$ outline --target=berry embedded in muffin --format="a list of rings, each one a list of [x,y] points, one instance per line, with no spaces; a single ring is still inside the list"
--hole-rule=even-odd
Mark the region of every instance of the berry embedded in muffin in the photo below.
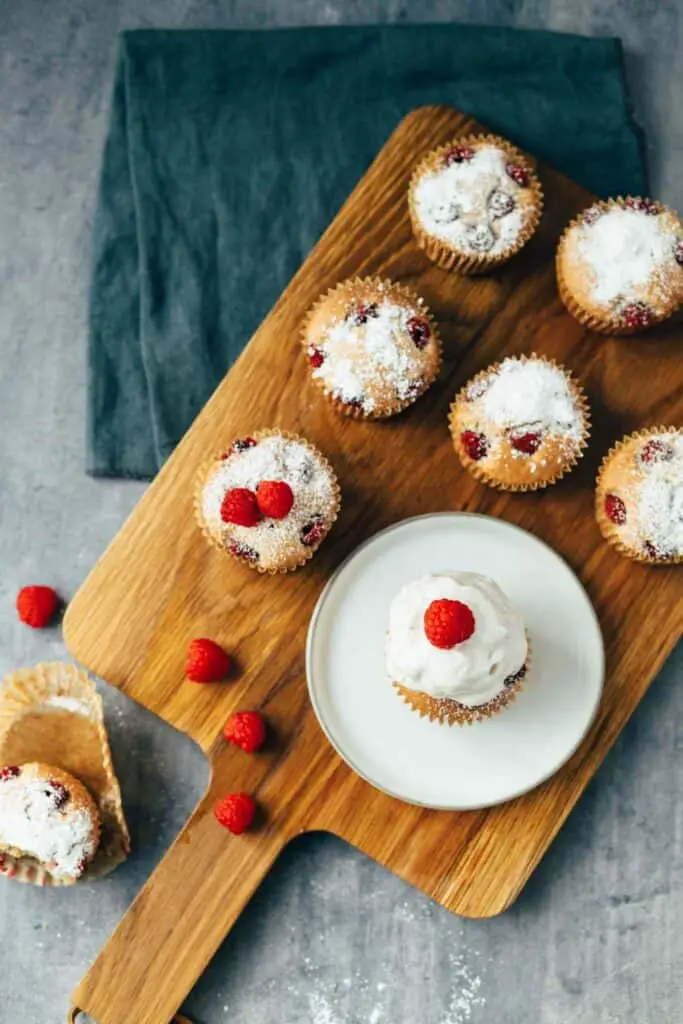
[[[100,817],[96,804],[82,783],[60,769],[37,763],[0,767],[0,853],[7,853],[15,858],[28,857],[40,863],[58,881],[70,883],[80,878],[97,852],[100,836]]]
[[[588,407],[582,389],[562,367],[540,356],[532,355],[528,357],[509,357],[479,374],[461,390],[451,408],[450,427],[454,446],[465,468],[485,483],[503,490],[526,490],[544,487],[558,479],[576,463],[586,445],[590,427]]]
[[[614,447],[603,462],[598,479],[596,493],[596,514],[603,536],[624,555],[641,562],[669,564],[683,560],[683,431],[673,428],[654,428],[627,436]]]
[[[373,278],[344,281],[320,299],[308,314],[303,331],[303,344],[311,375],[340,412],[355,417],[377,418],[390,416],[401,411],[422,395],[437,377],[441,363],[441,344],[436,325],[423,300],[403,286]]]
[[[539,221],[543,202],[540,184],[525,157],[506,141],[494,136],[473,136],[441,147],[429,153],[417,167],[410,184],[409,204],[413,230],[420,245],[431,259],[447,268],[469,273],[483,272],[507,260],[531,237]]]
[[[410,582],[399,591],[390,606],[386,650],[387,672],[398,692],[413,709],[433,720],[462,724],[489,717],[514,699],[529,666],[529,649],[522,617],[496,583],[484,575],[466,572],[445,572]]]
[[[215,457],[201,470],[195,506],[198,520],[207,538],[216,546],[262,572],[274,573],[294,569],[308,560],[322,541],[337,517],[340,504],[339,489],[335,474],[326,459],[311,445],[303,439],[277,431],[268,431],[234,441],[228,450]]]
[[[670,316],[683,301],[683,225],[675,213],[653,200],[637,197],[595,203],[568,226],[560,242],[556,259],[558,283],[561,297],[569,312],[592,329],[609,334],[629,334],[642,331]]]

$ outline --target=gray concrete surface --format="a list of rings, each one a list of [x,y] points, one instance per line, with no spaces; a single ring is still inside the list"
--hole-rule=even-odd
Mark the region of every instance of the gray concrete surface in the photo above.
[[[188,1001],[187,1012],[202,1024],[462,1024],[680,1024],[683,1017],[683,815],[679,781],[683,765],[683,660],[680,648],[648,695],[515,907],[499,919],[476,923],[457,919],[329,835],[306,837],[282,858]],[[0,0],[0,670],[66,655],[59,630],[35,634],[16,623],[12,606],[17,588],[28,581],[50,581],[69,597],[144,491],[137,483],[91,481],[83,473],[85,303],[90,231],[99,159],[105,133],[116,34],[122,27],[211,27],[402,20],[464,20],[623,36],[635,108],[650,137],[653,193],[683,207],[683,109],[680,104],[683,21],[680,4],[641,0],[358,0],[151,0]],[[136,850],[128,863],[106,882],[74,891],[39,891],[0,881],[0,1024],[57,1024],[64,1020],[68,995],[195,804],[207,778],[203,758],[190,743],[107,687],[102,688]]]

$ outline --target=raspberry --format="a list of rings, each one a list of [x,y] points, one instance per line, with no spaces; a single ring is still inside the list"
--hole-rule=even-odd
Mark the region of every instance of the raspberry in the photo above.
[[[659,211],[659,207],[657,203],[651,199],[640,197],[628,197],[625,202],[626,207],[650,215],[656,215]]]
[[[465,604],[456,600],[440,599],[431,602],[424,615],[424,628],[426,637],[432,645],[441,649],[449,649],[463,642],[473,635],[475,628],[475,620],[471,609]]]
[[[325,533],[325,524],[322,516],[316,515],[301,529],[301,540],[304,545],[308,547],[313,547],[321,541]]]
[[[292,508],[294,501],[294,496],[291,488],[285,481],[263,481],[258,485],[256,496],[259,511],[264,516],[278,520],[286,517]]]
[[[626,326],[631,329],[643,329],[648,327],[652,321],[652,311],[644,302],[636,302],[626,306],[622,311],[622,318]]]
[[[679,265],[683,266],[683,239],[676,242],[674,249],[674,256],[676,261]]]
[[[460,437],[461,443],[465,452],[469,458],[475,461],[479,461],[487,455],[489,446],[488,441],[485,435],[474,431],[467,430],[462,432]]]
[[[320,348],[315,345],[311,344],[308,349],[308,357],[309,365],[313,368],[318,368],[324,363],[324,355]]]
[[[656,438],[652,438],[645,445],[640,454],[640,458],[643,463],[648,464],[655,462],[669,461],[673,458],[674,452],[673,448],[668,444]]]
[[[245,832],[253,822],[256,811],[256,803],[249,793],[242,792],[229,795],[216,803],[214,807],[214,815],[219,823],[235,835],[239,835]]]
[[[246,527],[252,527],[258,524],[261,518],[261,514],[258,507],[256,496],[252,491],[246,488],[234,488],[226,492],[221,505],[220,513],[222,521]]]
[[[624,501],[618,496],[609,492],[605,497],[604,508],[607,518],[615,524],[621,526],[626,522],[626,507]]]
[[[248,437],[235,440],[232,445],[232,450],[236,453],[240,453],[253,447],[256,446],[257,442],[254,438]]]
[[[529,183],[529,177],[527,169],[522,164],[510,162],[506,166],[506,173],[521,187],[526,187]]]
[[[673,552],[671,551],[663,550],[657,546],[654,542],[648,540],[644,543],[643,548],[648,557],[662,561],[673,557]]]
[[[378,315],[378,306],[375,302],[368,304],[362,303],[352,308],[350,315],[355,325],[359,326],[365,324],[369,318],[376,318]]]
[[[17,777],[21,774],[21,770],[19,766],[6,766],[0,769],[0,783]]]
[[[257,562],[259,558],[258,552],[252,548],[245,544],[235,540],[231,540],[228,546],[228,550],[232,555],[246,559],[251,562]]]
[[[530,455],[534,454],[538,449],[542,442],[542,437],[540,433],[536,432],[528,432],[521,435],[511,437],[511,446],[518,451],[525,454]]]
[[[84,856],[79,862],[76,869],[77,876],[82,876],[86,869],[88,865],[88,860]]]
[[[264,721],[261,715],[255,711],[241,711],[231,716],[225,724],[223,734],[225,741],[239,747],[247,753],[253,753],[262,747],[266,737],[266,730]]]
[[[455,163],[460,163],[471,160],[474,155],[474,150],[468,146],[453,146],[445,154],[444,159],[447,166],[449,166]]]
[[[53,618],[59,606],[59,597],[52,587],[38,585],[30,585],[22,588],[17,595],[16,606],[20,621],[34,628],[42,628],[47,626]]]
[[[187,679],[197,683],[205,683],[218,681],[226,677],[231,667],[231,660],[228,654],[215,642],[206,638],[198,638],[192,640],[189,646],[185,669]]]
[[[60,810],[68,803],[70,796],[68,789],[60,782],[54,779],[49,779],[48,784],[49,789],[46,792],[56,810]]]
[[[424,349],[428,343],[430,336],[430,327],[427,321],[421,318],[415,316],[410,318],[407,324],[407,330],[416,347],[420,350]]]

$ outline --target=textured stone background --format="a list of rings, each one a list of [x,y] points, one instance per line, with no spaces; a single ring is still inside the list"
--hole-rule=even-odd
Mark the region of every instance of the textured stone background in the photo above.
[[[683,752],[683,661],[680,648],[654,686],[515,907],[499,919],[482,923],[456,919],[342,843],[328,836],[305,837],[283,856],[188,1002],[188,1013],[203,1024],[462,1024],[679,1024],[683,1019],[683,814],[679,797]],[[118,0],[0,0],[0,670],[66,655],[58,630],[36,635],[18,626],[13,613],[14,592],[27,580],[49,580],[71,596],[142,493],[141,484],[91,481],[83,475],[85,303],[91,224],[99,159],[104,138],[117,31],[134,27],[256,27],[405,20],[457,20],[622,36],[634,107],[649,136],[653,194],[683,207],[681,80],[683,25],[682,4],[642,0],[228,0]],[[186,739],[103,686],[135,847],[129,863],[103,884],[69,892],[26,889],[0,879],[0,1020],[5,1024],[60,1024],[74,986],[195,804],[207,777],[203,758]]]

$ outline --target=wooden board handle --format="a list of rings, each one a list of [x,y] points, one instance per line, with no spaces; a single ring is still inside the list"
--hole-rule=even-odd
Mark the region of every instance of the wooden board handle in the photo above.
[[[260,822],[253,832],[235,838],[217,824],[212,812],[213,802],[227,790],[214,781],[187,825],[146,884],[74,994],[72,1004],[91,1015],[100,1024],[155,1024],[171,1021],[287,841],[276,821]],[[169,900],[173,900],[173,917],[169,919]]]

